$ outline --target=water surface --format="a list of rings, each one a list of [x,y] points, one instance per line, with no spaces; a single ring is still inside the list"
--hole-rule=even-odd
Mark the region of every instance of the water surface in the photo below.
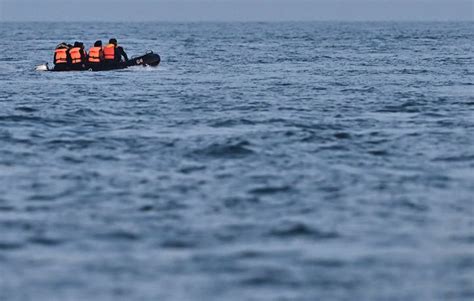
[[[474,300],[474,158],[473,23],[100,23],[0,23],[0,300],[236,300]],[[99,38],[107,40],[112,33],[132,56],[151,49],[163,56],[160,68],[132,68],[120,71],[55,73],[33,72],[34,66],[52,60],[53,47],[60,42],[82,39],[89,45]]]

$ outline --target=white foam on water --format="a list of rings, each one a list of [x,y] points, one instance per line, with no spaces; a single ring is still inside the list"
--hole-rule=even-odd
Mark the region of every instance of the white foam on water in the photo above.
[[[132,66],[126,69],[136,71],[142,71],[151,72],[161,70],[159,69],[163,70],[164,69],[159,66],[157,67],[147,66]]]
[[[43,64],[43,65],[36,66],[35,71],[48,71],[48,67],[47,64]]]

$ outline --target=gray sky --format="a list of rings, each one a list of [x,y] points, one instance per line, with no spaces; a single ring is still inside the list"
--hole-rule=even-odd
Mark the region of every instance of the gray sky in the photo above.
[[[474,0],[172,0],[0,0],[0,21],[154,21],[268,21],[309,20],[418,20],[422,21],[431,20],[474,20]]]

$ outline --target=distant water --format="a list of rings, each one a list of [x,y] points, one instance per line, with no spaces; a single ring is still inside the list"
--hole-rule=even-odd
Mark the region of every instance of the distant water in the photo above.
[[[474,300],[474,94],[473,23],[326,23],[135,23],[107,24],[1,23],[0,32],[0,300],[176,300],[263,301],[286,300]],[[84,39],[89,46],[96,38],[109,39],[113,34],[131,55],[139,55],[150,49],[161,54],[163,61],[159,69],[137,68],[114,72],[50,73],[33,71],[34,66],[52,60],[53,47],[60,42]]]

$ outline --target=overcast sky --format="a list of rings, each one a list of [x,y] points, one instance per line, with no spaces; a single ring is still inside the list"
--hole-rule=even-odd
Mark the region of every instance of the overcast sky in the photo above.
[[[431,20],[474,20],[474,0],[0,0],[0,21],[94,21],[98,20],[107,21],[268,21],[309,20],[418,20],[422,21]]]

